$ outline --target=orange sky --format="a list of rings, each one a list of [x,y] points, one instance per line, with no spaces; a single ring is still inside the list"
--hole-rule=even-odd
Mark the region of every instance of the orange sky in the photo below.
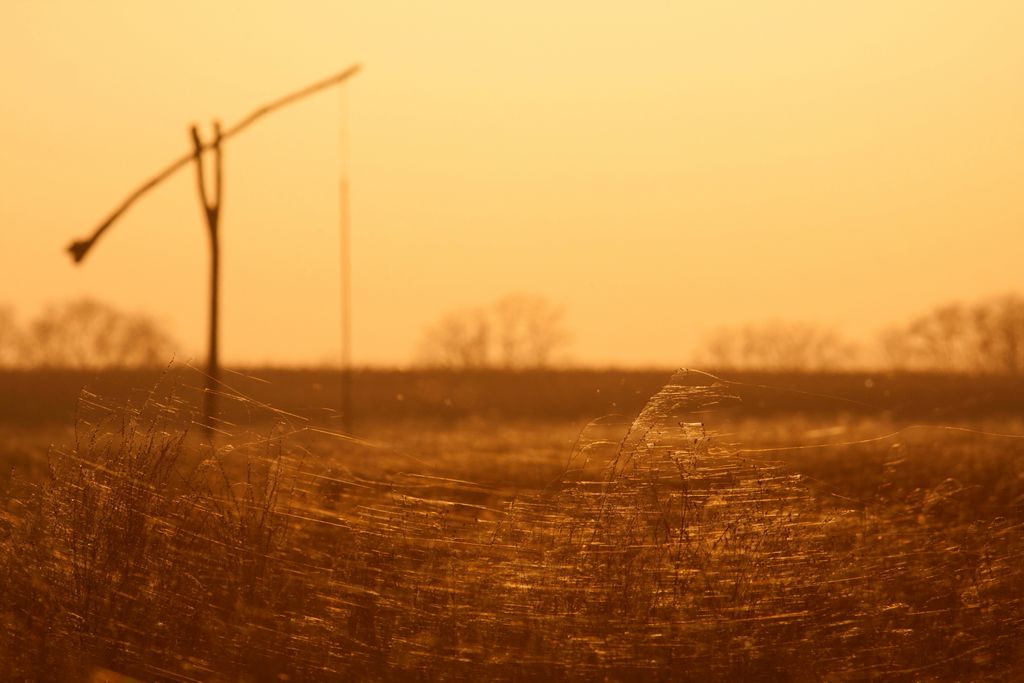
[[[1019,257],[1024,249],[1024,3],[1015,1],[707,2],[393,2],[254,3],[14,2],[0,24],[0,125],[6,136],[0,164],[0,302],[13,302],[25,319],[47,302],[87,294],[158,316],[195,355],[205,335],[207,245],[190,168],[149,195],[114,226],[80,269],[61,250],[72,237],[83,237],[134,185],[188,149],[187,124],[219,116],[228,125],[261,103],[359,61],[366,69],[350,86],[355,361],[402,364],[412,359],[422,327],[447,310],[491,301],[510,291],[536,292],[565,305],[573,338],[572,356],[579,362],[685,364],[700,337],[719,325],[772,318],[822,321],[860,339],[935,304],[1024,289]],[[225,149],[223,354],[229,362],[318,362],[335,358],[338,338],[338,203],[340,95],[331,90],[257,124]]]

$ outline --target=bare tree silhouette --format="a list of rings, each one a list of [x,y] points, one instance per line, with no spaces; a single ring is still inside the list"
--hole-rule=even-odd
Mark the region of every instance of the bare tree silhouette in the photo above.
[[[958,303],[945,305],[915,319],[906,325],[891,329],[882,335],[881,346],[888,366],[899,369],[980,372],[1019,374],[1024,371],[1024,298],[1018,295],[1009,294],[968,305]]]
[[[450,312],[424,331],[419,350],[419,360],[423,365],[464,369],[494,367],[509,369],[539,368],[550,366],[556,353],[564,347],[568,340],[563,321],[565,311],[543,297],[525,294],[510,294],[489,306]]]
[[[769,321],[763,323],[746,325],[738,328],[728,327],[715,331],[705,343],[698,355],[698,362],[718,369],[750,369],[780,371],[819,371],[845,369],[856,364],[858,352],[855,346],[842,340],[836,332],[811,323]]]
[[[510,294],[501,299],[492,307],[499,355],[498,362],[508,368],[543,367],[552,363],[553,355],[569,340],[563,324],[564,310],[540,296],[523,294]]]
[[[0,306],[0,367],[9,367],[22,364],[24,355],[24,337],[16,321],[13,310],[10,306]]]
[[[48,308],[31,323],[25,336],[23,358],[26,365],[37,367],[91,368],[136,367],[164,365],[172,358],[174,342],[153,320],[143,315],[123,313],[101,302],[91,299],[81,299]]]
[[[491,324],[484,309],[471,309],[448,313],[425,331],[421,344],[420,354],[423,361],[427,365],[467,369],[486,367],[492,365],[492,337]]]

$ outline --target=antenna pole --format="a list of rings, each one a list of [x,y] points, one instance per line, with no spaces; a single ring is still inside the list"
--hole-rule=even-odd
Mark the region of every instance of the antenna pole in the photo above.
[[[347,96],[344,87],[341,90],[340,164],[341,168],[339,189],[341,278],[341,405],[342,429],[350,434],[353,427],[353,416],[351,340],[351,251],[349,197]]]

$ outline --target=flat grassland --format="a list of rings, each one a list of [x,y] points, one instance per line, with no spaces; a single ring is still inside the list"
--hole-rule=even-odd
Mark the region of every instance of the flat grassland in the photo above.
[[[234,393],[235,412],[211,446],[188,419],[191,403],[164,385],[137,395],[127,407],[110,406],[102,396],[83,395],[76,425],[31,423],[6,429],[0,443],[0,678],[7,680],[194,680],[207,681],[438,680],[1008,680],[1024,673],[1024,437],[1024,422],[1007,398],[999,411],[873,410],[860,395],[841,399],[688,373],[678,374],[616,415],[530,414],[386,415],[360,426],[358,439]],[[829,404],[829,411],[796,409],[794,394],[807,405]]]

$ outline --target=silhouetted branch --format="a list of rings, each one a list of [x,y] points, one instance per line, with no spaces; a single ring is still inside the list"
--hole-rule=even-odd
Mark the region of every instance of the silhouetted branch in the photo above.
[[[147,181],[134,191],[97,227],[92,236],[87,239],[73,242],[68,248],[76,263],[81,262],[88,251],[99,238],[110,226],[120,216],[139,198],[151,189],[188,163],[194,156],[190,153],[178,159]]]
[[[147,192],[190,162],[195,156],[194,150],[175,160],[128,195],[107,217],[94,231],[89,238],[72,242],[67,248],[76,263],[80,262],[103,233],[133,204]],[[239,122],[228,128],[212,143],[201,145],[202,149],[213,148],[216,144],[237,134],[262,117],[278,109],[333,85],[341,83],[360,71],[361,67],[358,63],[339,73],[273,101],[257,109]],[[219,180],[216,194],[219,196]]]
[[[278,109],[333,85],[338,84],[357,74],[362,69],[361,65],[357,64],[337,74],[280,98],[258,109],[239,122],[224,131],[222,138],[226,139],[239,133],[260,118]]]

